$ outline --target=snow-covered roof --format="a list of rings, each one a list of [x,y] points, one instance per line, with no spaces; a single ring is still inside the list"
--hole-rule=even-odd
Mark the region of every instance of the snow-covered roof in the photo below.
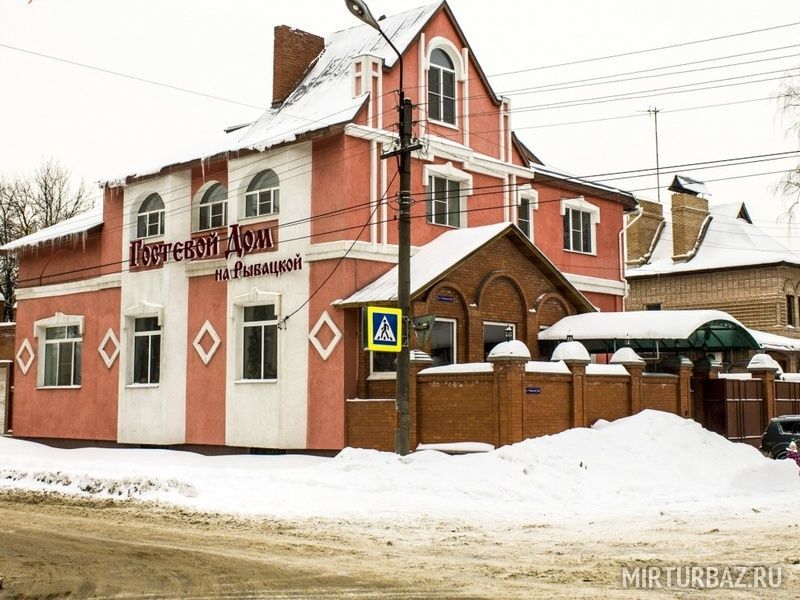
[[[386,68],[391,68],[397,60],[397,56],[381,35],[368,25],[364,24],[333,33],[326,40],[324,50],[296,88],[278,108],[268,108],[258,120],[246,127],[237,128],[222,139],[211,140],[206,147],[175,153],[161,161],[159,165],[132,171],[110,180],[110,184],[123,184],[127,178],[156,173],[166,166],[184,163],[200,158],[206,158],[222,153],[243,150],[264,150],[273,146],[294,141],[304,134],[352,121],[363,105],[368,93],[353,96],[351,67],[353,58],[367,54],[382,59]],[[426,23],[443,4],[442,0],[387,17],[380,22],[381,29],[402,53],[409,46]]]
[[[765,350],[782,351],[800,351],[800,339],[791,338],[784,336],[756,330],[749,329],[750,334],[760,343]]]
[[[589,188],[595,190],[598,196],[611,198],[624,201],[631,210],[636,207],[636,199],[632,193],[607,185],[583,178],[570,173],[564,170],[548,165],[540,164],[531,162],[529,166],[534,170],[538,181],[545,181],[549,179],[557,180],[567,184],[571,184],[583,188]]]
[[[418,250],[411,258],[410,267],[412,296],[426,287],[452,266],[464,259],[503,231],[511,226],[509,223],[499,223],[491,225],[471,228],[454,229],[444,233]],[[397,300],[398,270],[396,266],[382,276],[338,304],[356,304]]]
[[[444,233],[420,248],[410,259],[411,296],[421,292],[486,244],[510,230],[520,231],[516,226],[508,221],[484,226],[454,229]],[[338,300],[334,304],[339,306],[383,302],[393,302],[397,300],[398,277],[398,269],[397,265],[385,274],[344,300]],[[542,268],[547,269],[562,289],[571,291],[575,296],[576,301],[582,302],[587,310],[591,309],[591,305],[585,298],[558,270],[544,255],[528,242],[531,250],[539,260]],[[527,239],[520,233],[520,239]]]
[[[539,333],[539,341],[560,341],[572,336],[573,340],[580,341],[591,350],[599,351],[598,342],[604,344],[615,341],[628,342],[635,348],[651,349],[654,342],[659,342],[659,347],[664,350],[672,349],[705,348],[712,350],[733,347],[758,348],[759,344],[740,322],[727,313],[715,310],[667,310],[659,311],[601,312],[568,316]]]
[[[743,211],[747,215],[746,208],[742,203],[734,204],[709,205],[709,213],[712,218],[694,257],[684,262],[673,261],[673,239],[672,222],[667,222],[656,244],[649,262],[640,266],[626,268],[626,278],[634,278],[664,274],[681,273],[747,266],[778,264],[784,263],[800,265],[800,254],[793,252],[757,226],[738,216]]]
[[[0,252],[17,251],[29,247],[33,247],[45,242],[74,237],[86,234],[90,230],[103,224],[103,217],[102,203],[98,203],[93,207],[85,212],[46,228],[8,243],[0,247]]]

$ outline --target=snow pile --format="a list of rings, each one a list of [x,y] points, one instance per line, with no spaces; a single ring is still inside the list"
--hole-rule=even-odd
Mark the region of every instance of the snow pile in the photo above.
[[[731,442],[675,415],[649,410],[627,418],[526,441],[480,454],[453,456],[427,449],[402,458],[391,453],[348,448],[332,459],[306,456],[230,456],[208,457],[190,453],[160,450],[99,449],[59,450],[20,440],[0,439],[0,488],[17,488],[157,500],[205,510],[282,516],[365,517],[413,518],[420,515],[471,518],[508,519],[592,517],[672,508],[706,510],[721,506],[744,508],[791,500],[800,489],[797,466],[791,461],[774,461],[764,458],[755,448]]]

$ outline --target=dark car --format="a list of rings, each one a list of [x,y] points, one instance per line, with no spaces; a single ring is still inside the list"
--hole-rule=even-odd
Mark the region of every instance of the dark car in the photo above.
[[[762,437],[761,450],[764,454],[774,459],[781,459],[785,457],[790,442],[794,440],[800,445],[800,415],[785,415],[771,419]]]

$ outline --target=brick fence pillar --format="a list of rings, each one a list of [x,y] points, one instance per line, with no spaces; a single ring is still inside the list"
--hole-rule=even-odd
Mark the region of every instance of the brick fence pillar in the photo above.
[[[612,364],[620,364],[624,366],[630,375],[629,384],[629,414],[632,415],[641,411],[642,399],[642,379],[643,373],[646,363],[631,347],[627,346],[616,351],[609,361]]]
[[[432,366],[433,362],[432,358],[427,354],[419,350],[413,350],[410,354],[409,383],[409,414],[410,418],[409,437],[409,448],[411,451],[415,450],[419,442],[418,419],[419,407],[418,396],[419,384],[419,372],[424,369]]]
[[[663,361],[661,365],[664,371],[678,375],[678,389],[677,414],[684,417],[693,418],[692,402],[691,379],[693,371],[693,362],[688,358],[680,355],[676,355]]]
[[[488,360],[494,367],[495,427],[495,445],[499,447],[524,440],[523,425],[523,402],[525,378],[525,365],[530,359],[530,353],[526,345],[517,339],[499,344],[493,348],[489,355]]]
[[[555,349],[551,357],[551,361],[563,361],[572,373],[572,379],[570,399],[572,409],[571,420],[571,427],[586,427],[585,401],[586,389],[586,367],[591,361],[589,353],[581,343],[573,340],[572,336],[568,336],[567,341],[559,344]]]
[[[753,356],[748,365],[747,369],[753,377],[761,380],[761,395],[763,400],[762,411],[762,428],[765,428],[771,419],[775,417],[777,413],[775,381],[780,365],[768,355],[764,353],[760,353]]]

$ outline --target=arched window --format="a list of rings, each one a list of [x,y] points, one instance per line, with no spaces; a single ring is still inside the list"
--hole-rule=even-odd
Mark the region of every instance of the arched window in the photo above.
[[[215,183],[206,190],[200,202],[199,213],[199,230],[222,227],[227,224],[227,188],[221,184]]]
[[[455,125],[455,107],[456,103],[455,74],[454,65],[448,54],[438,47],[431,52],[428,76],[428,115],[429,119]]]
[[[144,238],[158,236],[164,234],[164,202],[156,192],[148,196],[142,203],[138,211],[137,218],[137,238]]]
[[[247,189],[245,197],[245,217],[251,217],[279,213],[279,177],[271,170],[265,170],[258,173],[253,179]]]

